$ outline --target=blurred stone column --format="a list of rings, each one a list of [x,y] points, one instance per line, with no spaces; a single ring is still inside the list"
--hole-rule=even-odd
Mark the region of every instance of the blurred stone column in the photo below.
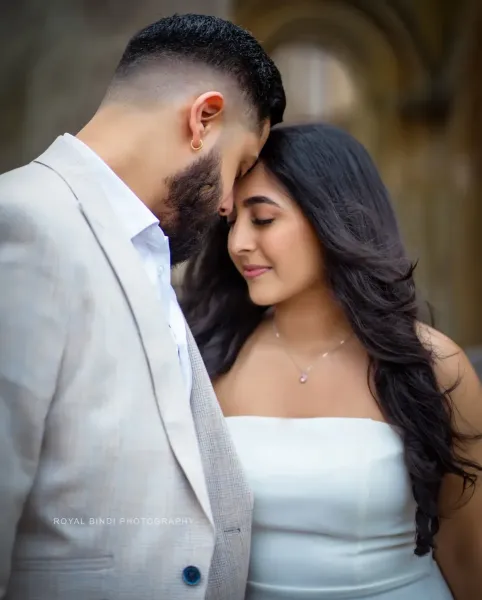
[[[272,57],[281,72],[287,97],[289,99],[285,114],[285,122],[303,122],[333,120],[351,115],[358,100],[357,91],[345,64],[335,56],[328,52],[318,43],[301,41],[284,43],[275,48]]]
[[[461,214],[457,212],[454,200],[457,196],[454,177],[453,150],[448,143],[445,127],[438,130],[421,123],[410,128],[402,147],[405,151],[403,163],[403,202],[400,207],[403,223],[412,257],[419,260],[415,276],[419,287],[420,299],[430,302],[434,310],[435,326],[460,341],[462,337],[455,308],[453,279],[458,257],[454,251],[454,243],[464,244],[457,233]]]
[[[451,129],[451,138],[455,150],[454,165],[459,193],[457,205],[454,209],[460,216],[458,220],[458,234],[452,249],[459,266],[454,273],[453,283],[455,299],[455,309],[463,341],[467,346],[482,345],[482,151],[482,81],[480,76],[482,60],[482,3],[478,0],[472,0],[467,16],[467,25],[464,38],[459,42],[458,53],[458,77],[455,78],[454,85],[457,90],[456,110]]]
[[[6,1],[0,3],[0,37],[2,48],[0,55],[0,173],[20,164],[22,152],[24,120],[27,111],[29,80],[30,73],[35,67],[40,36],[43,25],[43,14],[41,5],[31,0],[19,0],[12,2]]]
[[[435,326],[465,347],[482,340],[481,320],[482,306],[480,258],[480,229],[482,228],[480,194],[475,186],[469,147],[460,140],[460,114],[455,119],[432,126],[424,120],[400,121],[385,130],[386,158],[382,163],[382,172],[394,199],[405,240],[412,259],[419,260],[415,275],[421,299],[428,301],[434,308]]]

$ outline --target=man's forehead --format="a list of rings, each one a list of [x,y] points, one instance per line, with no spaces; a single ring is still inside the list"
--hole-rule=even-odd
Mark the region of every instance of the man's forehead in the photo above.
[[[270,130],[270,125],[269,121],[265,121],[258,131],[250,131],[247,137],[247,142],[245,146],[245,151],[246,159],[250,160],[254,163],[258,158],[260,152],[267,140]]]
[[[269,119],[268,119],[266,120],[265,120],[261,128],[261,148],[265,144],[269,135],[270,131],[271,124]]]

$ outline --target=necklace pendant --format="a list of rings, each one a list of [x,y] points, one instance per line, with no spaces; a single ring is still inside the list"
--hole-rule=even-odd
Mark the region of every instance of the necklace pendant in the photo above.
[[[306,383],[308,379],[308,374],[306,373],[302,373],[299,379],[299,382],[302,384]]]

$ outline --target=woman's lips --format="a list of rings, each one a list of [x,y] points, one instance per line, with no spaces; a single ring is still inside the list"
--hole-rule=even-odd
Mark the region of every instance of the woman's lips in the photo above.
[[[245,278],[249,279],[253,279],[259,277],[272,269],[270,267],[266,267],[255,265],[249,266],[243,267],[243,274]]]

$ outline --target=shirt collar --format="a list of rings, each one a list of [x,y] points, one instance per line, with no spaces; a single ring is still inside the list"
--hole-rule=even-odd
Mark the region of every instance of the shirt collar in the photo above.
[[[64,134],[64,138],[76,148],[93,171],[99,183],[102,187],[114,211],[131,241],[141,235],[149,238],[150,243],[156,246],[168,246],[168,239],[160,227],[158,219],[134,193],[94,151],[79,139],[69,134]]]

